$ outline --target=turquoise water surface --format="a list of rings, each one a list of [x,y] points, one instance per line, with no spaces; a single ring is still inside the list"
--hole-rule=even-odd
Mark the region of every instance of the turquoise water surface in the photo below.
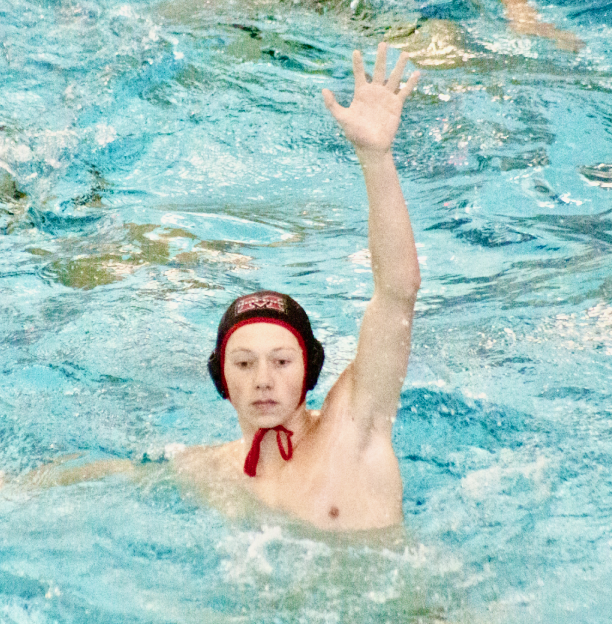
[[[205,369],[221,312],[237,295],[264,287],[289,292],[305,307],[328,354],[320,383],[308,401],[315,408],[354,353],[360,319],[372,289],[367,254],[367,200],[357,160],[322,105],[321,88],[330,88],[347,104],[352,92],[351,51],[360,47],[370,65],[379,39],[407,49],[424,76],[406,109],[394,152],[417,237],[423,279],[414,328],[412,358],[393,435],[403,477],[407,546],[329,537],[275,517],[232,522],[211,508],[195,505],[163,477],[136,484],[122,477],[43,491],[4,489],[0,497],[0,623],[246,622],[251,623],[429,622],[591,624],[612,622],[612,271],[612,192],[604,165],[612,162],[612,6],[605,1],[536,3],[545,21],[572,32],[585,44],[576,52],[561,51],[553,41],[513,34],[498,0],[463,1],[291,2],[151,1],[0,0],[0,467],[11,479],[67,454],[82,453],[84,459],[158,457],[166,443],[215,444],[240,436],[231,408],[217,396]]]

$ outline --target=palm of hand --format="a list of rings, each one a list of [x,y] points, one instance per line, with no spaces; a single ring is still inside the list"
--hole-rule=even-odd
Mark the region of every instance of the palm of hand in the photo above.
[[[403,102],[399,96],[389,91],[385,86],[369,83],[356,89],[353,101],[343,117],[338,120],[348,140],[352,142],[356,148],[362,148],[383,151],[389,150],[399,126]]]

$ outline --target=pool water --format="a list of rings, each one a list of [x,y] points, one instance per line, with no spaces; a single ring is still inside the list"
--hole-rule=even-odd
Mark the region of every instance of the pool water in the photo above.
[[[370,67],[379,39],[406,46],[424,76],[407,106],[394,152],[418,242],[423,282],[415,321],[411,362],[393,435],[403,477],[406,538],[327,536],[273,515],[233,521],[181,494],[170,480],[156,473],[138,485],[121,477],[44,491],[4,489],[0,498],[0,623],[145,622],[377,622],[607,623],[612,612],[612,476],[612,195],[605,165],[612,162],[612,9],[608,2],[537,1],[544,20],[576,34],[585,45],[576,54],[558,49],[552,41],[513,34],[497,0],[429,1],[198,2],[2,0],[0,11],[0,466],[11,478],[73,452],[85,459],[158,457],[166,443],[216,444],[240,435],[232,409],[217,396],[205,368],[221,312],[234,297],[263,287],[289,292],[304,305],[327,352],[326,366],[308,404],[317,407],[354,352],[360,319],[372,290],[368,261],[366,195],[356,159],[324,108],[319,91],[328,86],[346,105],[352,92],[351,50],[361,48]]]

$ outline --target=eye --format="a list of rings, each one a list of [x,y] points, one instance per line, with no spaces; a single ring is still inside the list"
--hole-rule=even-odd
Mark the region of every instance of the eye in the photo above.
[[[247,370],[250,366],[251,362],[247,360],[239,360],[234,363],[237,368]]]

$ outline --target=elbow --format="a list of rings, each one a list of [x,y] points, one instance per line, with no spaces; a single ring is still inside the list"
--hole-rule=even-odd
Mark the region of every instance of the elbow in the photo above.
[[[403,295],[403,299],[412,306],[415,304],[420,287],[421,283],[420,278],[409,282],[405,287]]]
[[[406,291],[412,299],[416,299],[419,290],[421,286],[421,280],[420,273],[419,273],[411,279],[407,285]]]
[[[421,279],[420,272],[417,267],[417,271],[411,271],[401,283],[402,289],[401,299],[406,299],[412,302],[416,300],[418,292],[421,286]]]
[[[405,306],[414,306],[421,283],[420,274],[412,277],[397,284],[388,284],[383,288],[379,289],[380,295],[389,302],[393,301],[401,304]]]

